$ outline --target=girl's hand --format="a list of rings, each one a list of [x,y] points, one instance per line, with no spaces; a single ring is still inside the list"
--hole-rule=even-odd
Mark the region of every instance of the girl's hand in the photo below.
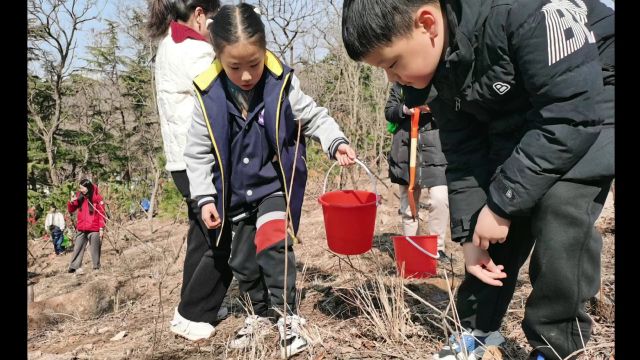
[[[201,211],[201,216],[203,221],[208,229],[215,229],[221,226],[221,221],[218,213],[216,209],[215,203],[209,203],[202,206]]]
[[[343,144],[339,145],[338,149],[336,150],[335,157],[338,162],[341,166],[346,166],[351,165],[355,163],[356,155],[355,151],[347,144]]]

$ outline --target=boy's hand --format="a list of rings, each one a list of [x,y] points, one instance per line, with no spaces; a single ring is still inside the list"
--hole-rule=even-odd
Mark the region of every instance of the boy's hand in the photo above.
[[[504,284],[499,279],[507,278],[507,274],[503,272],[504,266],[502,265],[496,265],[491,258],[487,250],[481,249],[471,243],[463,243],[463,249],[464,259],[467,272],[473,275],[483,282],[490,285],[497,286],[501,286]]]
[[[406,115],[412,115],[414,112],[414,108],[409,108],[405,105],[403,105],[403,113]],[[423,105],[419,106],[421,114],[422,113],[430,112],[431,111],[428,105],[424,104],[426,105]]]
[[[336,159],[341,166],[351,165],[355,163],[356,155],[355,151],[348,145],[343,143],[343,144],[339,145],[336,151],[335,156]]]
[[[201,216],[203,221],[208,229],[215,229],[221,226],[221,221],[215,205],[215,203],[209,203],[202,206],[201,211]]]
[[[501,243],[505,241],[508,233],[511,221],[503,218],[494,213],[485,204],[479,215],[472,239],[474,245],[484,250],[487,250],[490,244]]]

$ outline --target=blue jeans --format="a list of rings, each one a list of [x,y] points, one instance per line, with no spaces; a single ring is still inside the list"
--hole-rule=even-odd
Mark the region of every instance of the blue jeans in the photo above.
[[[51,232],[51,237],[54,245],[54,249],[56,254],[62,254],[64,250],[61,245],[62,243],[64,238],[62,230],[59,227],[55,226],[53,230]]]

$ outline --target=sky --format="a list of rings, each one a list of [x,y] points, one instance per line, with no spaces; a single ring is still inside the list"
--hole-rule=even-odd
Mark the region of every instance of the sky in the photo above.
[[[143,0],[131,0],[127,1],[119,0],[97,0],[97,4],[90,10],[90,14],[99,17],[96,19],[82,24],[77,34],[77,40],[76,51],[74,57],[73,68],[80,68],[87,63],[82,59],[88,57],[88,46],[92,45],[95,38],[95,35],[106,28],[104,19],[116,20],[118,16],[118,9],[122,4],[126,4],[130,6],[136,4],[140,4],[140,6],[145,6]],[[37,63],[30,63],[28,67],[37,73],[35,74],[42,74]],[[78,8],[84,6],[86,0],[79,0]]]

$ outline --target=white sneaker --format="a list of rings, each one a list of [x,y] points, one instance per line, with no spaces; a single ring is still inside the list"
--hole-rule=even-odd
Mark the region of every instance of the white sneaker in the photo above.
[[[171,321],[170,330],[174,333],[192,341],[195,341],[209,338],[215,331],[215,327],[210,324],[205,322],[196,322],[188,320],[181,316],[176,308],[174,312],[174,317]]]
[[[248,347],[256,340],[268,334],[272,326],[271,322],[268,318],[255,315],[249,315],[245,320],[243,327],[238,331],[234,339],[230,340],[229,347],[235,349],[243,349]]]
[[[280,335],[281,357],[285,359],[304,350],[308,347],[308,342],[301,333],[303,327],[306,323],[305,319],[297,315],[290,315],[286,317],[286,329],[285,326],[285,320],[282,316],[277,323]]]

